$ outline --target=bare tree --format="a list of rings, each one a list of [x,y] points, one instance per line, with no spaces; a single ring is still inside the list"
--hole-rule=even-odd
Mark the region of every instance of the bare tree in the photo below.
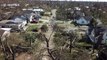
[[[76,46],[75,45],[75,42],[78,37],[77,36],[75,32],[71,31],[69,34],[70,45],[69,48],[71,54],[71,51],[72,47]]]

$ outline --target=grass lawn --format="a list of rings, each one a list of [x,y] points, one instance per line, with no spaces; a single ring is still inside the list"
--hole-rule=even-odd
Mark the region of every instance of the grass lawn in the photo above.
[[[93,45],[83,42],[78,42],[80,43],[76,43],[76,45],[82,47],[91,46]]]
[[[29,25],[29,27],[27,29],[28,33],[29,32],[33,31],[31,32],[38,30],[38,25],[34,24],[35,25]]]

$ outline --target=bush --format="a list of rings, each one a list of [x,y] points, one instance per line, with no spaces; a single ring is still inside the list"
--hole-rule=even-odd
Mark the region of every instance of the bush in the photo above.
[[[49,31],[48,30],[48,29],[47,25],[42,25],[41,30],[43,32]]]
[[[38,38],[36,36],[38,35],[35,33],[26,33],[24,34],[23,35],[23,36],[26,42],[29,42],[30,39],[32,43],[34,43],[36,38]]]
[[[29,31],[38,32],[38,28],[37,25],[32,25],[28,27],[27,31]]]
[[[43,23],[43,21],[39,21],[39,23]]]

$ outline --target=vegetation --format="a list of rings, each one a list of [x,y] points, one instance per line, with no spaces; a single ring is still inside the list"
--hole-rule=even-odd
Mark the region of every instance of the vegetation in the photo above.
[[[47,32],[48,30],[48,29],[47,25],[42,25],[42,27],[40,28],[42,32]]]
[[[45,11],[44,16],[51,16],[53,14],[50,12],[46,12]]]
[[[30,25],[27,29],[27,31],[32,32],[38,32],[38,25],[37,25],[33,24],[35,25]]]
[[[60,59],[63,60],[83,60],[87,59],[88,60],[93,59],[91,60],[95,59],[95,55],[93,56],[92,57],[90,53],[89,55],[90,51],[91,50],[93,50],[89,48],[93,47],[91,46],[93,45],[88,43],[83,39],[87,37],[85,36],[84,36],[80,39],[78,36],[77,32],[71,31],[67,32],[63,30],[67,28],[65,27],[66,28],[56,25],[54,37],[53,41],[55,45],[52,55],[55,55],[53,56],[57,59],[56,60]]]
[[[20,34],[18,33],[12,33],[9,37],[8,36],[6,40],[0,43],[3,48],[1,51],[3,52],[3,56],[0,56],[6,59],[10,59],[11,60],[15,59],[16,53],[18,54],[25,53],[31,54],[36,53],[34,52],[38,49],[35,50],[36,47],[37,49],[40,44],[41,40],[39,40],[39,34],[35,33],[32,33],[25,32],[21,33]],[[14,37],[13,38],[13,36],[14,36]],[[7,39],[8,39],[8,40],[7,41]],[[34,47],[35,47],[35,48],[34,49]]]
[[[37,37],[37,34],[35,33],[26,33],[22,35],[24,36],[23,37],[26,42],[29,42],[29,46],[33,45],[31,44],[34,43]]]
[[[63,20],[67,19],[66,15],[66,11],[65,11],[62,9],[58,9],[57,11],[57,15],[56,19],[58,20],[62,20],[63,18]]]
[[[51,27],[46,24],[44,24],[40,27],[41,31],[37,31],[39,30],[39,28],[37,24],[31,24],[28,27],[27,31],[18,33],[13,33],[8,37],[6,37],[6,40],[2,41],[0,41],[1,48],[0,51],[0,60],[3,60],[2,58],[4,57],[4,60],[10,60],[15,60],[15,56],[16,57],[22,53],[27,53],[33,55],[34,59],[31,60],[43,60],[41,59],[45,56],[44,55],[49,57],[49,60],[94,60],[93,57],[94,57],[95,59],[97,54],[91,54],[92,52],[91,53],[92,48],[92,44],[87,43],[85,40],[86,36],[85,35],[80,39],[78,35],[79,35],[78,31],[70,31],[66,31],[68,28],[68,26],[73,28],[74,24],[76,25],[78,24],[73,23],[69,24],[63,21],[65,21],[70,20],[75,18],[74,14],[73,12],[72,14],[72,9],[74,13],[74,7],[79,7],[81,8],[81,12],[84,12],[86,16],[93,16],[95,20],[91,21],[91,24],[95,27],[97,23],[96,24],[95,19],[101,19],[101,20],[106,26],[107,22],[106,17],[107,13],[106,9],[106,4],[102,4],[100,7],[100,4],[90,3],[89,4],[85,3],[82,4],[82,1],[81,3],[69,2],[53,2],[49,1],[47,2],[41,1],[37,1],[35,2],[29,1],[33,3],[31,5],[30,3],[28,7],[39,6],[43,8],[47,11],[51,11],[51,8],[57,8],[56,17],[57,20],[63,20],[58,22],[60,23],[55,23],[55,19],[51,20],[51,24],[50,22]],[[0,10],[10,11],[15,12],[11,14],[13,15],[17,13],[18,13],[22,12],[20,11],[23,7],[26,8],[23,3],[25,3],[25,0],[23,1],[18,1],[24,6],[18,7],[17,6],[17,10],[11,8],[5,7]],[[105,53],[107,49],[103,48],[98,48],[95,53],[97,52],[97,53],[102,56],[98,56],[99,60],[103,57],[104,51]],[[48,17],[52,16],[52,14],[51,12],[48,12],[41,14],[46,16],[44,17]],[[1,13],[4,11],[0,12],[0,13],[3,19],[7,19],[10,17],[6,18],[8,15],[6,17]],[[43,21],[39,21],[39,23],[43,24]],[[89,8],[85,8],[85,6],[89,6]],[[51,48],[54,44],[55,46]],[[53,45],[50,44],[53,43]],[[104,60],[103,58],[102,60]],[[36,4],[38,5],[35,5]]]
[[[39,23],[43,23],[43,21],[39,21]]]

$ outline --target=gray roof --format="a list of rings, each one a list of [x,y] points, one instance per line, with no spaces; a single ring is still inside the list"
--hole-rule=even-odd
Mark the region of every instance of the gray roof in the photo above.
[[[5,24],[19,24],[23,22],[20,22],[10,21]]]
[[[89,16],[83,16],[81,17],[79,16],[75,19],[78,20],[81,18],[83,18],[88,21],[94,20],[93,19],[93,17]]]
[[[30,10],[25,10],[27,11],[23,11],[22,14],[29,14],[34,13],[34,12]]]
[[[17,18],[21,20],[27,20],[27,18],[23,15],[16,15],[12,17],[11,20],[15,20]]]
[[[85,20],[91,21],[93,18],[92,16],[84,16]]]
[[[97,36],[101,34],[99,33],[101,33],[105,34],[103,33],[107,32],[107,26],[101,25],[102,26],[97,26],[95,31],[96,35]]]

